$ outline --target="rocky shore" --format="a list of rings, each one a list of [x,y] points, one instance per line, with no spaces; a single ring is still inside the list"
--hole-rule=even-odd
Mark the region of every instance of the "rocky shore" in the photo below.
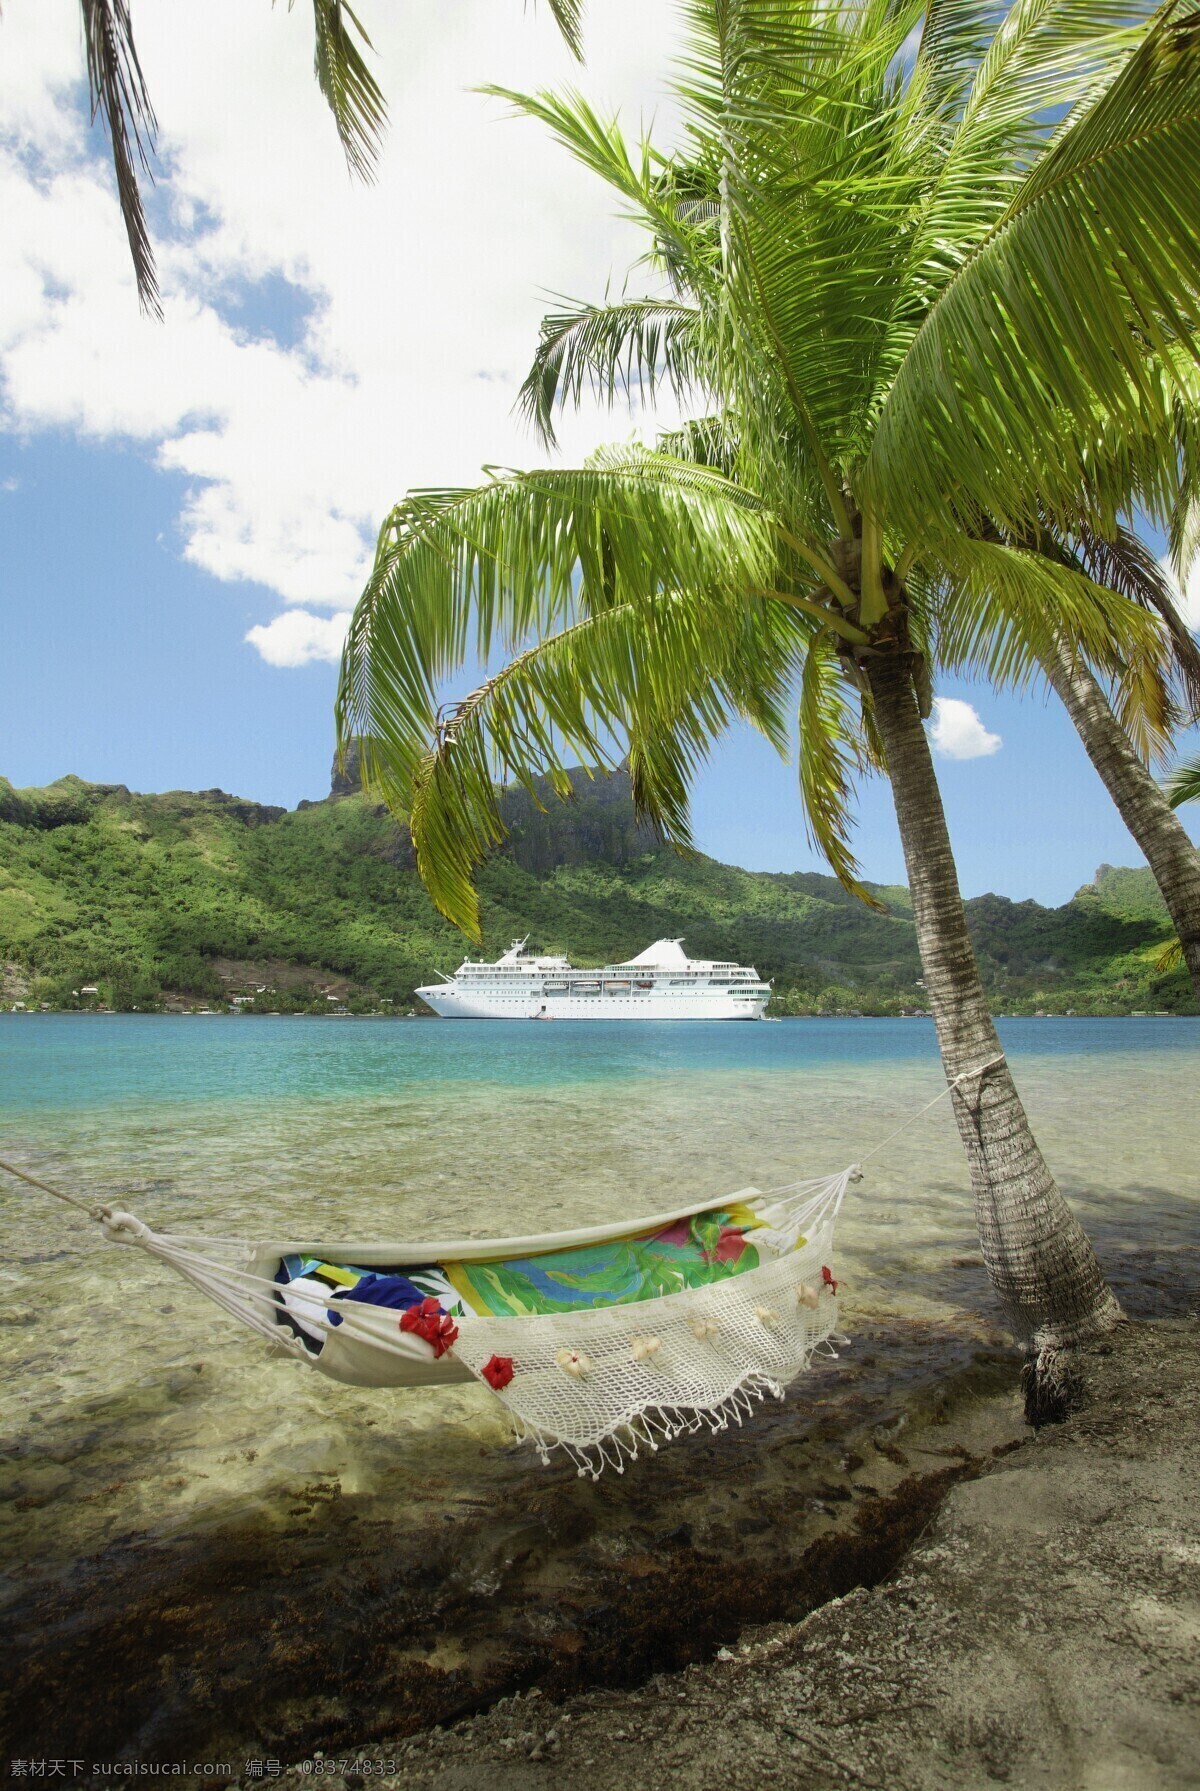
[[[101,1452],[89,1408],[40,1437],[37,1425],[16,1460],[0,1460],[0,1554],[12,1542],[11,1587],[0,1632],[0,1748],[9,1757],[71,1754],[102,1762],[240,1761],[258,1756],[296,1763],[322,1750],[329,1759],[455,1722],[537,1688],[549,1703],[595,1687],[627,1688],[707,1660],[750,1625],[789,1621],[891,1573],[956,1480],[974,1474],[1023,1432],[1013,1350],[975,1325],[857,1315],[853,1348],[839,1360],[819,1359],[791,1399],[765,1402],[749,1423],[683,1438],[628,1473],[581,1480],[570,1463],[543,1468],[498,1425],[473,1446],[459,1429],[419,1482],[390,1432],[366,1472],[361,1449],[325,1424],[313,1446],[291,1452],[311,1469],[246,1485],[232,1433],[200,1482],[193,1514],[168,1532],[130,1522],[55,1560],[53,1548],[72,1517],[138,1506],[126,1427]],[[150,1394],[172,1404],[199,1399],[209,1368],[195,1361]],[[88,1463],[87,1479],[71,1478],[75,1461]]]
[[[351,1790],[365,1782],[355,1765],[390,1754],[405,1791],[511,1791],[526,1787],[585,1786],[587,1791],[742,1790],[777,1784],[821,1791],[853,1785],[879,1791],[975,1790],[1002,1784],[1034,1791],[1168,1791],[1200,1785],[1200,1322],[1193,1316],[1127,1326],[1082,1358],[1082,1406],[1069,1421],[997,1450],[989,1467],[956,1483],[934,1519],[888,1580],[825,1604],[799,1623],[778,1624],[732,1637],[714,1661],[622,1691],[594,1691],[556,1704],[538,1692],[506,1698],[485,1714],[399,1742],[348,1750],[343,1775]],[[318,1777],[340,1767],[332,1758],[314,1763]],[[312,1785],[314,1764],[287,1778]]]

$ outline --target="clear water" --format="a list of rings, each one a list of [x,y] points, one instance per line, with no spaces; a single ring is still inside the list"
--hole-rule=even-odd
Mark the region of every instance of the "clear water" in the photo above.
[[[524,1232],[638,1215],[748,1186],[769,1187],[855,1161],[944,1087],[930,1021],[800,1020],[766,1025],[356,1021],[137,1016],[0,1015],[0,1155],[76,1193],[124,1203],[157,1227],[244,1236],[299,1232],[387,1237]],[[0,1441],[0,1537],[12,1590],[121,1538],[162,1539],[244,1519],[272,1522],[295,1483],[323,1474],[365,1497],[451,1501],[529,1473],[505,1448],[506,1431],[483,1389],[401,1394],[347,1390],[275,1359],[157,1263],[104,1244],[84,1217],[1,1176],[0,1361],[6,1387]],[[1000,1031],[1041,1144],[1134,1311],[1173,1297],[1196,1234],[1200,1020],[1001,1021]],[[979,1265],[964,1163],[948,1104],[942,1101],[876,1158],[846,1208],[838,1245],[848,1330],[909,1321],[984,1338],[1000,1324]]]

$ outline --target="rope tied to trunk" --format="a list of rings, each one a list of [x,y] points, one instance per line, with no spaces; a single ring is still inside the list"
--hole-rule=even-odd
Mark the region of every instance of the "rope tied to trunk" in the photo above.
[[[861,1169],[863,1164],[882,1151],[897,1137],[963,1083],[981,1076],[988,1070],[1005,1062],[1005,1053],[1000,1054],[974,1069],[962,1072],[931,1100],[905,1120],[879,1143],[858,1160],[854,1167],[859,1173],[853,1176],[854,1180],[861,1179]]]

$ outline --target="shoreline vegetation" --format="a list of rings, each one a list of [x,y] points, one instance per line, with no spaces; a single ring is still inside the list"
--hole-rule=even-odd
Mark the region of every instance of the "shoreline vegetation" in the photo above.
[[[0,1010],[407,1016],[425,1012],[412,991],[435,970],[453,971],[466,950],[462,937],[436,914],[420,884],[407,831],[360,791],[353,765],[326,799],[286,811],[214,791],[142,795],[69,777],[43,789],[19,790],[0,778]],[[635,818],[626,774],[592,779],[576,771],[573,801],[538,808],[521,789],[503,795],[507,842],[483,868],[486,956],[528,932],[543,949],[567,950],[580,965],[619,961],[654,937],[683,935],[691,953],[752,963],[776,985],[768,1011],[773,1017],[912,1017],[928,1011],[906,889],[871,885],[881,909],[867,910],[831,876],[747,872],[703,857],[681,858]],[[1001,1016],[1165,1016],[1198,1012],[1186,970],[1157,968],[1173,932],[1150,871],[1104,867],[1058,910],[987,894],[966,904],[991,1008]]]

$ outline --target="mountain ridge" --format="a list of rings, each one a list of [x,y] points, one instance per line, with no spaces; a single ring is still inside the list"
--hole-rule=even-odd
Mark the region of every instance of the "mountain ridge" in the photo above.
[[[358,789],[350,766],[328,797],[287,810],[216,790],[146,794],[70,776],[24,791],[0,777],[0,997],[71,1007],[91,1003],[140,1008],[253,996],[243,1007],[395,1009],[411,1004],[415,985],[461,961],[465,942],[433,910],[416,874],[408,832]],[[869,911],[831,877],[817,872],[750,872],[698,855],[680,858],[635,818],[625,773],[592,779],[576,771],[573,801],[537,803],[519,787],[500,794],[508,839],[481,869],[486,950],[489,957],[526,932],[543,949],[566,949],[581,963],[624,959],[656,937],[684,935],[691,953],[753,963],[777,984],[773,1012],[909,1012],[925,1003],[906,889],[871,884],[882,907]],[[989,894],[966,903],[985,983],[999,1011],[1194,1011],[1185,977],[1154,969],[1172,930],[1149,870],[1105,866],[1060,909]]]

